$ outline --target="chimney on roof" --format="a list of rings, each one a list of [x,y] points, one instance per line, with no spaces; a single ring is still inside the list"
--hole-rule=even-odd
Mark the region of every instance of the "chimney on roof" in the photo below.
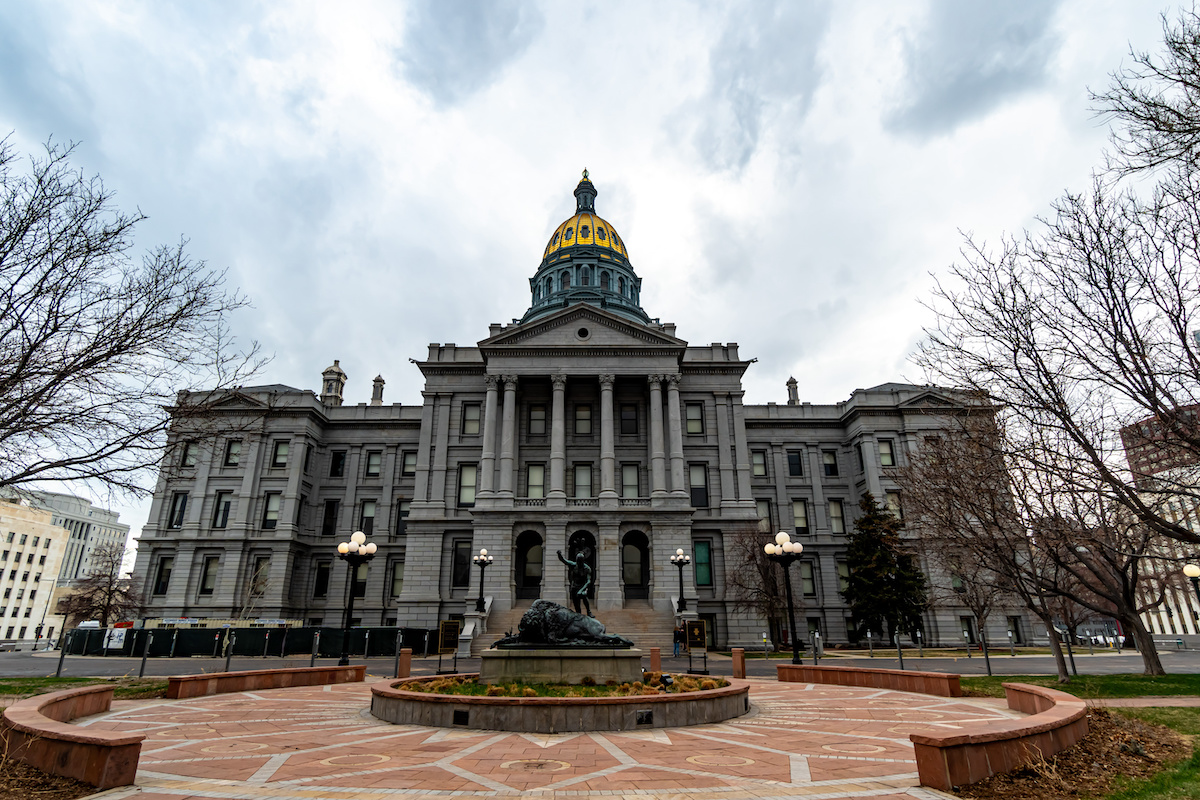
[[[343,402],[343,394],[347,376],[345,372],[340,368],[338,360],[334,360],[333,364],[322,372],[322,391],[320,397],[323,404],[331,406],[341,406]]]
[[[372,406],[381,406],[383,403],[383,394],[385,382],[381,375],[377,375],[373,382],[373,389],[371,403]]]
[[[793,377],[789,377],[788,381],[786,382],[788,395],[788,405],[799,405],[800,403],[798,395],[798,385],[796,379]]]

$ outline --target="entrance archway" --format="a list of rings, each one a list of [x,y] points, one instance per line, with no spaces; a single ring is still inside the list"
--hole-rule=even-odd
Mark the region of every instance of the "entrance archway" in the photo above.
[[[524,531],[517,537],[515,558],[516,580],[516,599],[539,599],[543,572],[543,538],[535,531]]]
[[[590,554],[586,560],[592,571],[592,583],[588,590],[587,596],[591,599],[595,599],[595,589],[597,578],[597,555],[595,538],[590,532],[581,530],[575,532],[569,537],[567,557],[574,560],[581,550],[586,547]]]
[[[622,575],[625,600],[645,600],[649,598],[649,577],[650,573],[649,556],[649,543],[645,534],[639,531],[631,531],[622,538]]]

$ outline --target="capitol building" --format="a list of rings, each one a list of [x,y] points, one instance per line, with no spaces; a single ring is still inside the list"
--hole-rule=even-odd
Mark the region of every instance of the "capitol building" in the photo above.
[[[152,617],[295,619],[313,626],[340,627],[350,585],[347,564],[336,557],[336,545],[360,529],[377,545],[377,555],[354,579],[355,625],[431,628],[447,617],[465,618],[476,650],[515,626],[523,610],[539,597],[567,605],[567,571],[555,552],[571,557],[587,547],[593,577],[591,608],[609,629],[645,645],[669,646],[679,616],[706,619],[711,647],[760,646],[769,624],[746,591],[754,570],[751,556],[778,529],[805,547],[791,574],[801,638],[819,630],[827,645],[858,641],[843,597],[846,538],[866,492],[902,515],[903,502],[892,472],[943,425],[939,413],[956,404],[955,393],[933,387],[884,382],[832,405],[801,401],[799,383],[790,379],[777,404],[745,405],[741,378],[751,362],[734,343],[694,344],[695,335],[652,317],[641,305],[642,278],[618,229],[596,212],[597,190],[586,173],[575,189],[576,213],[556,227],[529,282],[530,306],[512,325],[492,324],[475,345],[434,344],[416,365],[425,379],[421,405],[385,404],[383,377],[376,377],[370,404],[343,404],[348,376],[336,361],[324,371],[318,392],[275,384],[219,392],[204,430],[175,424],[134,567]],[[926,614],[926,642],[958,643],[978,634],[967,610],[940,606]],[[1019,611],[1000,611],[990,620],[989,641],[1026,641],[1034,632]],[[485,613],[475,613],[480,571],[471,562],[482,547],[495,558],[484,579]],[[685,611],[679,613],[680,575],[669,558],[679,550],[692,557],[681,578]]]

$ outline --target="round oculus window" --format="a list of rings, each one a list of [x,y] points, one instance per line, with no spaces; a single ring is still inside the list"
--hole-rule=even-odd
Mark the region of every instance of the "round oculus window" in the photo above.
[[[590,337],[590,332],[588,328],[584,327],[580,327],[576,332],[576,336],[580,339],[586,339]]]

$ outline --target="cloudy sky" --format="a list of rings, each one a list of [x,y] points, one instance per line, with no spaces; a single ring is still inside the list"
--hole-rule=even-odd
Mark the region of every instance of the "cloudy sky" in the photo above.
[[[643,282],[642,305],[692,343],[739,342],[743,357],[758,359],[745,378],[748,403],[786,402],[785,379],[794,374],[807,402],[838,402],[858,387],[923,377],[907,360],[928,318],[919,302],[957,254],[965,231],[987,240],[1030,226],[1065,189],[1084,189],[1102,156],[1108,129],[1089,111],[1088,88],[1101,89],[1134,49],[1156,49],[1165,5],[1148,2],[914,0],[910,2],[517,2],[510,0],[415,0],[411,2],[255,2],[0,3],[0,128],[22,152],[35,152],[47,138],[78,142],[76,164],[105,178],[122,207],[146,212],[139,247],[188,239],[192,256],[224,269],[254,304],[234,319],[235,332],[275,355],[260,381],[317,388],[321,369],[337,357],[349,375],[347,402],[367,402],[374,374],[384,374],[389,402],[419,403],[420,375],[407,358],[424,356],[428,342],[474,343],[486,336],[488,322],[508,322],[529,307],[529,283],[551,231],[574,210],[573,187],[586,166],[598,190],[597,209],[621,233]],[[123,520],[140,529],[148,503],[122,503]]]

